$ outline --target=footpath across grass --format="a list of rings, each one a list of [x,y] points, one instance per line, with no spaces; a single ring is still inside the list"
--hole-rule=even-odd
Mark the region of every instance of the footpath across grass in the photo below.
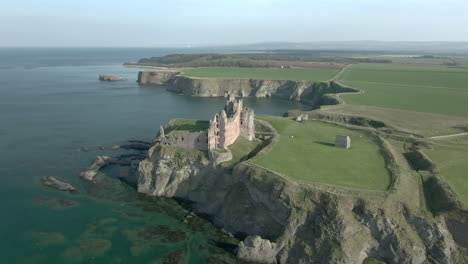
[[[183,73],[185,76],[192,77],[219,78],[229,78],[252,79],[286,80],[293,80],[322,81],[326,81],[330,79],[340,71],[340,69],[326,68],[287,68],[283,69],[279,68],[251,68],[229,67],[212,67],[208,68],[197,68],[186,71]]]
[[[307,121],[302,123],[279,117],[263,117],[257,117],[270,123],[280,134],[279,142],[272,150],[252,160],[252,163],[300,181],[311,182],[373,190],[386,190],[390,183],[390,175],[386,167],[385,161],[380,151],[380,147],[373,137],[361,131],[351,130],[340,126],[319,121]],[[351,137],[351,149],[338,148],[334,146],[336,135],[346,135]]]

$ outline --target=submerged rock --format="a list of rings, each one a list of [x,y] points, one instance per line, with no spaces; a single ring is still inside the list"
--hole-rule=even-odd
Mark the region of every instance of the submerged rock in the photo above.
[[[133,245],[130,250],[133,256],[139,256],[144,254],[150,251],[157,245],[163,243],[178,243],[183,241],[187,239],[187,234],[183,231],[177,230],[173,230],[170,226],[160,225],[152,225],[148,226],[145,226],[141,228],[127,230],[123,233],[126,235],[127,239],[131,241]]]
[[[56,178],[52,176],[48,176],[41,178],[41,183],[45,186],[62,191],[67,191],[72,192],[76,191],[76,188],[71,185],[71,184],[61,181]]]
[[[61,233],[57,232],[39,232],[33,231],[35,232],[28,232],[23,235],[25,239],[34,241],[36,245],[43,247],[58,244],[64,243],[66,240],[65,236]]]
[[[43,196],[38,196],[33,198],[33,201],[38,204],[45,205],[54,209],[61,209],[73,207],[77,205],[77,202],[70,200],[56,199],[50,198]]]
[[[62,258],[66,260],[65,264],[70,262],[74,263],[78,262],[78,263],[82,262],[85,258],[92,257],[98,257],[104,254],[110,249],[112,245],[111,241],[104,239],[86,238],[77,240],[77,245],[66,249],[62,254]]]

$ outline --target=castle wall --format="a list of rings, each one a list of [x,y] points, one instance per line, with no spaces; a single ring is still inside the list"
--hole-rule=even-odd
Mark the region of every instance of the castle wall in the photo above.
[[[240,134],[240,114],[238,113],[231,118],[225,118],[221,117],[220,120],[219,142],[219,148],[227,148],[227,147],[235,142],[237,138]]]
[[[240,135],[244,137],[249,140],[251,140],[255,139],[255,135],[254,114],[254,110],[249,108],[244,108],[241,113],[240,122]]]

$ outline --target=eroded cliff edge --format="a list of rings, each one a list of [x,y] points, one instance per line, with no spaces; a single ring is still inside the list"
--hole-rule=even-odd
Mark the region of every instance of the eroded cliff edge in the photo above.
[[[193,150],[188,150],[156,144],[149,150],[148,158],[140,163],[138,185],[138,191],[150,195],[170,197],[190,201],[195,212],[211,216],[215,224],[227,231],[244,238],[237,250],[238,257],[250,260],[268,263],[354,263],[359,264],[369,257],[392,263],[466,263],[466,248],[456,243],[447,225],[447,221],[455,221],[448,216],[429,216],[414,206],[415,201],[407,201],[394,197],[399,195],[394,191],[368,193],[361,195],[346,191],[338,191],[313,185],[301,184],[287,180],[273,173],[246,162],[242,162],[229,170],[212,165],[204,152]]]
[[[343,86],[335,82],[321,82],[301,81],[279,80],[245,79],[213,78],[198,78],[183,76],[180,71],[170,70],[153,70],[151,71],[140,71],[138,77],[139,84],[148,84],[165,85],[169,91],[175,92],[180,94],[205,97],[216,97],[225,96],[226,93],[245,97],[249,96],[256,97],[276,97],[289,100],[300,101],[313,106],[317,104],[335,104],[339,102],[329,99],[331,98],[323,95],[332,94],[354,92],[360,92],[357,90]]]

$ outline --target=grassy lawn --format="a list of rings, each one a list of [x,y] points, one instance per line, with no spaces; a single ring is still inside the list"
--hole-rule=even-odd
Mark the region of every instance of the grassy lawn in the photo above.
[[[343,95],[343,99],[350,104],[395,108],[414,111],[436,113],[448,115],[468,117],[468,69],[436,67],[422,67],[370,65],[354,65],[341,76],[339,81],[344,84],[364,91],[364,94],[354,95]]]
[[[325,81],[330,79],[340,71],[340,69],[314,68],[289,68],[285,69],[275,68],[249,68],[227,67],[214,67],[212,68],[197,68],[190,70],[184,72],[184,75],[191,77],[225,78],[261,79],[280,80],[297,80],[320,81]]]
[[[182,131],[195,132],[206,130],[209,128],[209,121],[196,120],[188,119],[175,119],[170,122],[170,126],[176,130]]]
[[[455,189],[465,207],[468,207],[468,136],[460,136],[462,137],[457,137],[438,139],[433,140],[434,144],[434,148],[424,150],[425,153],[438,165],[440,172],[439,174],[446,179],[449,184]]]
[[[277,172],[294,179],[302,181],[344,186],[354,188],[378,190],[386,190],[390,183],[390,175],[386,168],[384,159],[380,153],[380,148],[373,138],[359,131],[351,130],[339,126],[318,121],[307,121],[302,123],[279,117],[257,117],[261,119],[270,122],[280,134],[280,141],[272,150],[259,157],[252,160],[253,163]],[[336,135],[347,135],[351,137],[352,145],[350,149],[335,148],[334,143]]]
[[[260,146],[262,142],[260,140],[256,140],[250,141],[246,139],[243,137],[238,137],[234,144],[230,145],[228,148],[231,152],[233,156],[233,159],[229,161],[222,164],[224,166],[229,166],[238,162],[243,158],[245,157],[255,149]]]

